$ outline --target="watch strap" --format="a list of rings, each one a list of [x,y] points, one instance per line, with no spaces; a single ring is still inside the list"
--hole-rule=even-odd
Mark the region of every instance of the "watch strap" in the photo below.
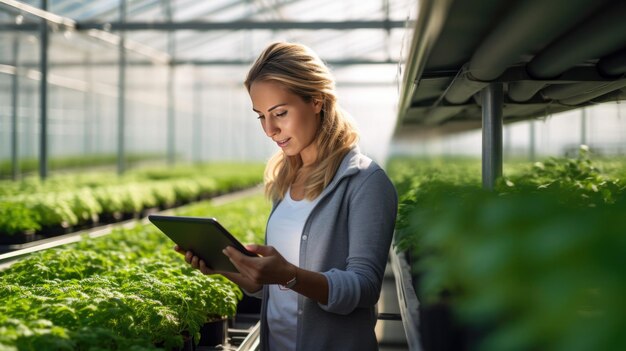
[[[279,285],[283,288],[286,289],[292,289],[297,283],[297,268],[296,270],[296,274],[294,274],[294,277],[288,281],[283,285]]]

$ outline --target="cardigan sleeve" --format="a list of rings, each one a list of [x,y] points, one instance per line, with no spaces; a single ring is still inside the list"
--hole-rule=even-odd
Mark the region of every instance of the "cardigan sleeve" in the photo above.
[[[329,287],[329,296],[327,305],[318,304],[321,308],[329,312],[340,314],[350,314],[355,308],[372,306],[377,303],[382,285],[383,278],[394,230],[398,203],[397,195],[393,185],[382,169],[378,169],[373,172],[359,185],[357,190],[349,196],[348,226],[349,246],[345,270],[333,269],[322,273],[327,278]]]

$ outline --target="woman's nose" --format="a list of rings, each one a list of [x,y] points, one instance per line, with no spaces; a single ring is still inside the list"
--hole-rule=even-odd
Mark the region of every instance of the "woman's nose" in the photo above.
[[[271,138],[275,135],[280,131],[274,119],[272,118],[266,118],[265,121],[265,131],[267,136]]]

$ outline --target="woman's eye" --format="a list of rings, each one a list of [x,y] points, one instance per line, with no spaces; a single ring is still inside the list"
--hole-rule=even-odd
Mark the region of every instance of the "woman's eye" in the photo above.
[[[278,117],[282,117],[286,115],[287,113],[287,111],[283,111],[285,112],[277,113],[276,116]]]
[[[265,118],[263,115],[259,115],[261,116],[257,116],[257,119],[261,120]]]

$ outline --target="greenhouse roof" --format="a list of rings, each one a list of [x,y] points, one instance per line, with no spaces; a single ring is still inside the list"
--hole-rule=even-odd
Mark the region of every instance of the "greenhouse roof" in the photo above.
[[[421,0],[415,25],[403,82],[395,135],[399,137],[432,136],[480,128],[482,117],[480,91],[492,82],[503,83],[503,116],[505,123],[546,116],[555,113],[602,102],[626,99],[626,2],[621,0],[579,1],[564,0],[544,1],[474,0]]]
[[[251,120],[250,100],[242,83],[252,62],[269,43],[282,40],[302,43],[312,48],[330,67],[336,79],[342,107],[352,115],[363,136],[362,148],[382,160],[395,122],[394,108],[397,100],[398,69],[402,44],[410,27],[408,13],[417,8],[416,0],[220,0],[202,1],[180,0],[0,0],[0,92],[0,121],[1,147],[0,158],[10,156],[13,163],[25,155],[38,158],[41,177],[46,178],[46,154],[117,153],[119,173],[124,172],[124,154],[152,151],[167,156],[169,163],[178,155],[187,160],[222,159],[265,159],[274,151],[275,143],[267,143],[256,118]],[[241,139],[241,134],[255,135]]]
[[[101,43],[104,51],[111,51],[111,45],[119,44],[119,34],[125,34],[126,49],[139,55],[129,58],[131,63],[140,64],[164,63],[206,65],[233,65],[250,64],[266,44],[270,37],[306,43],[331,65],[372,64],[396,64],[399,58],[399,48],[405,26],[407,9],[415,1],[405,0],[346,1],[288,0],[258,0],[254,1],[228,0],[199,1],[187,0],[170,1],[152,0],[121,1],[117,0],[96,0],[92,1],[68,0],[47,1],[46,16],[41,15],[40,0],[17,1],[1,0],[0,5],[0,26],[5,34],[38,32],[41,17],[47,18],[53,31],[64,33],[73,49],[84,47],[86,51]],[[51,64],[73,65],[82,59],[74,49],[51,55]],[[10,40],[3,40],[0,52],[0,64],[11,62]],[[108,59],[100,59],[102,64],[109,63],[116,64],[116,57],[104,54]]]

